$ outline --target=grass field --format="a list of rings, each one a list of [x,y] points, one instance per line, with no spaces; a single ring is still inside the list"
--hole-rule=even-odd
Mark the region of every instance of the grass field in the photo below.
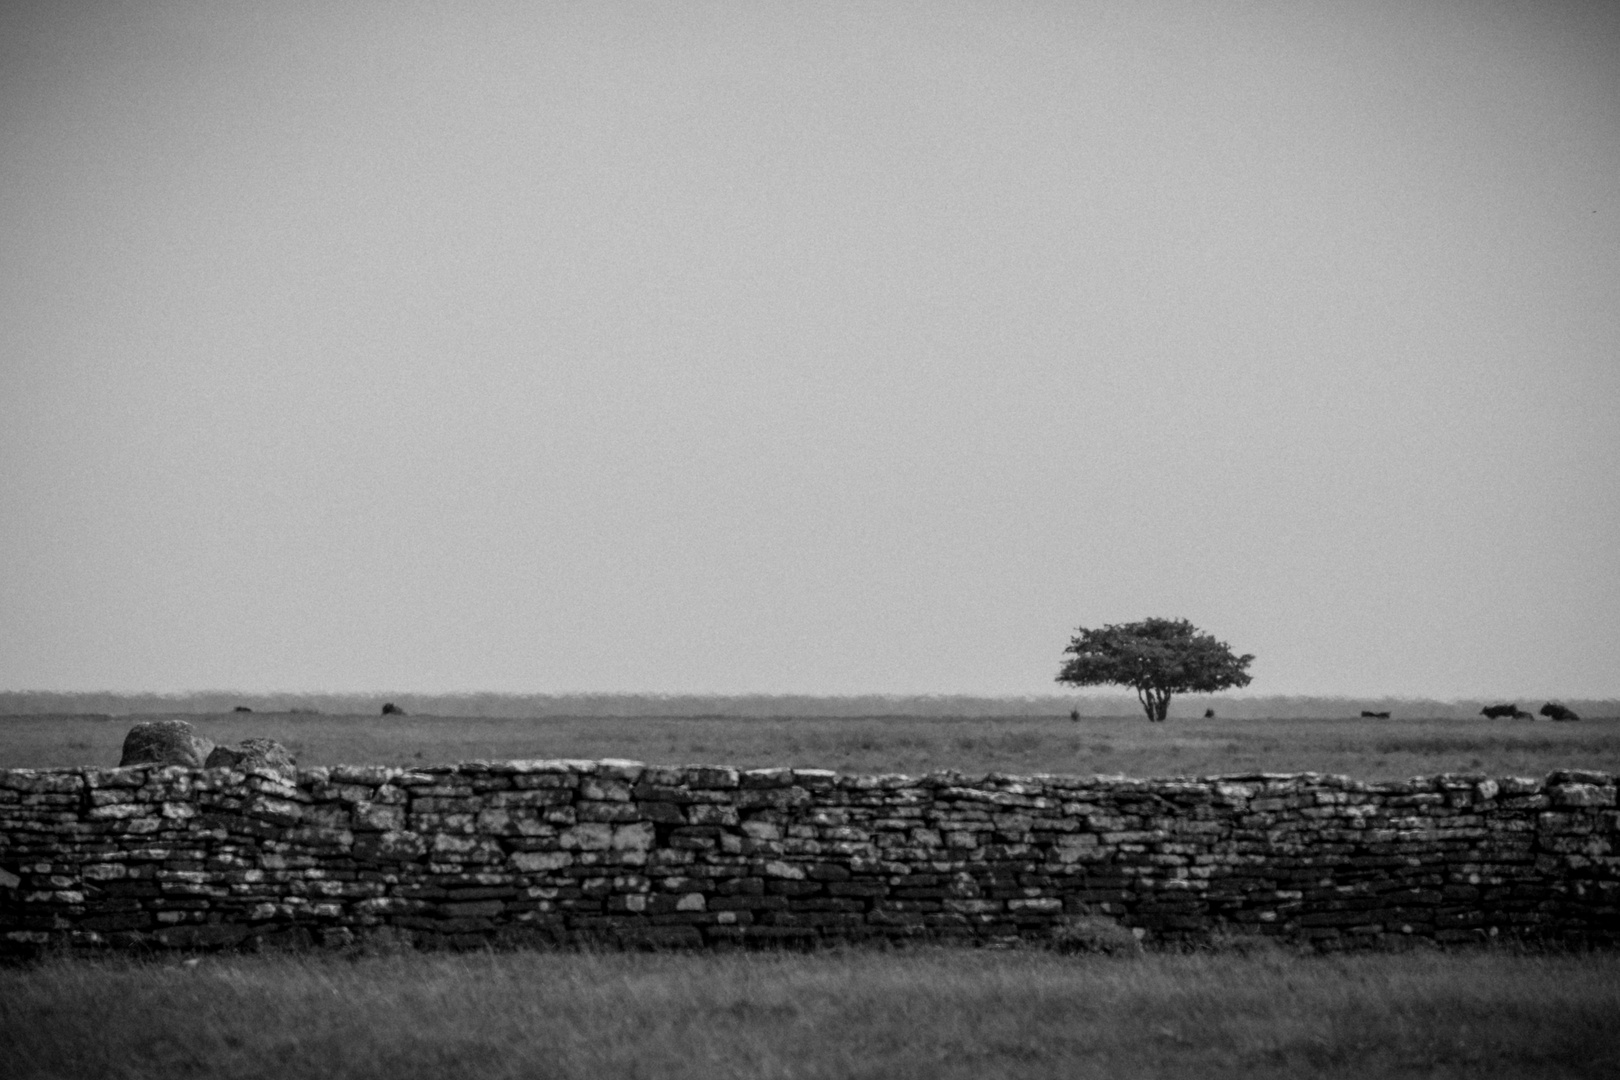
[[[1065,957],[1045,951],[921,948],[796,954],[595,954],[579,952],[354,957],[217,955],[192,960],[64,959],[0,971],[0,1075],[22,1077],[187,1077],[884,1077],[1609,1077],[1620,1075],[1620,955],[1519,955],[1501,951],[1322,957],[1276,951],[1149,955],[1139,958]],[[832,767],[847,772],[1122,773],[1143,776],[1315,771],[1378,779],[1456,771],[1535,776],[1566,766],[1620,772],[1620,719],[1563,724],[1449,719],[1345,720],[1177,720],[1154,726],[1139,718],[998,717],[465,719],[252,713],[185,717],[218,743],[260,734],[283,741],[305,765],[364,762],[406,765],[488,758],[619,757],[653,762]],[[0,767],[114,765],[132,717],[0,717]]]
[[[351,716],[255,713],[187,717],[204,736],[228,744],[256,734],[281,740],[307,766],[343,763],[414,764],[535,757],[626,758],[659,764],[708,763],[750,767],[788,765],[854,772],[926,773],[937,770],[1152,776],[1314,771],[1381,780],[1452,771],[1534,776],[1573,767],[1620,773],[1620,718],[1564,723],[1449,718],[1377,720],[1181,719],[1150,725],[1141,716],[1070,720],[1066,717],[676,718],[554,718],[532,719]],[[0,768],[117,765],[124,733],[138,718],[0,716]]]
[[[1620,1071],[1620,958],[1600,955],[1409,954],[1326,958],[1277,953],[1072,957],[1034,951],[924,950],[702,955],[561,953],[421,955],[365,958],[219,956],[193,962],[63,961],[0,972],[0,1062],[12,1077],[461,1077],[881,1078],[1088,1077],[1614,1077]]]

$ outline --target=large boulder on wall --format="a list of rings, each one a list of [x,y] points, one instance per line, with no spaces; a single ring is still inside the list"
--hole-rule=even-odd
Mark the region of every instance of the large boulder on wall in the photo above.
[[[205,766],[211,768],[222,767],[243,770],[250,768],[266,769],[290,778],[296,774],[296,761],[294,756],[285,746],[274,740],[266,738],[247,738],[234,747],[216,746],[205,759]]]
[[[124,741],[119,767],[142,765],[180,765],[200,768],[214,748],[212,741],[198,735],[190,723],[180,720],[158,720],[138,723],[128,732]]]

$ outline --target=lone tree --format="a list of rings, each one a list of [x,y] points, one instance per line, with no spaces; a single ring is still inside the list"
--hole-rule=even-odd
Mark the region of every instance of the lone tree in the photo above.
[[[1201,631],[1184,619],[1149,618],[1140,622],[1104,626],[1092,631],[1081,626],[1064,653],[1069,656],[1055,680],[1080,686],[1127,685],[1134,688],[1150,722],[1165,720],[1170,699],[1174,693],[1207,693],[1248,685],[1253,679],[1245,670],[1254,659],[1254,655],[1235,655],[1227,644]]]

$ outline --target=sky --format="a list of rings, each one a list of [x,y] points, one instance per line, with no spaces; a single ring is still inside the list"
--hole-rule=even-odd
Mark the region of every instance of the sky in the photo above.
[[[1076,627],[1180,616],[1255,657],[1251,691],[1270,694],[1620,696],[1620,8],[1605,2],[1249,2],[463,3],[9,2],[0,10],[0,689],[1047,694]]]

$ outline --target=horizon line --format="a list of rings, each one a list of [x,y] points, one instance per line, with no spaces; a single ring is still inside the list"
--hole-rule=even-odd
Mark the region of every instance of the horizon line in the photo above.
[[[773,699],[856,700],[976,699],[990,701],[1029,701],[1135,697],[1130,687],[1049,692],[901,691],[831,692],[785,691],[515,690],[419,690],[396,688],[353,690],[304,690],[215,687],[179,690],[47,689],[0,689],[0,698],[33,696],[134,698],[138,697],[179,698],[206,696],[363,698],[370,697],[623,698],[658,699],[704,698],[721,699],[768,698]],[[1176,697],[1220,698],[1248,701],[1290,699],[1365,701],[1425,701],[1441,703],[1465,703],[1474,701],[1541,698],[1553,700],[1620,701],[1620,691],[1608,694],[1489,693],[1435,694],[1372,692],[1262,692],[1238,690],[1177,692]]]

